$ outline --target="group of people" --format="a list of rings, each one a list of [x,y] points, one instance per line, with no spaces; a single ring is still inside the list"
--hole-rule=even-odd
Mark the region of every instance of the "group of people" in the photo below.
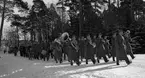
[[[72,66],[74,62],[75,63],[79,66],[83,60],[84,58],[86,62],[86,64],[88,64],[88,60],[91,60],[94,65],[96,62],[100,63],[100,59],[102,59],[102,57],[105,62],[108,62],[111,57],[113,61],[116,61],[116,64],[119,65],[119,61],[121,60],[125,60],[128,65],[132,63],[131,60],[128,59],[127,54],[129,54],[134,60],[135,56],[133,54],[132,48],[130,42],[131,42],[130,31],[128,30],[125,32],[121,31],[123,30],[119,30],[113,33],[112,34],[111,39],[108,39],[108,36],[101,37],[104,36],[100,33],[98,34],[98,38],[96,35],[92,37],[92,36],[88,34],[85,39],[84,35],[80,38],[76,38],[76,36],[74,35],[70,38],[69,34],[66,32],[62,34],[57,38],[53,41],[48,44],[47,43],[39,44],[34,43],[33,45],[29,46],[20,46],[18,50],[18,48],[14,48],[14,54],[16,57],[17,52],[20,51],[20,56],[27,57],[31,60],[34,59],[43,59],[45,62],[45,59],[49,60],[50,56],[57,62],[55,63],[63,63],[63,57],[65,61],[67,56],[68,63],[69,61]]]
[[[56,62],[58,61],[62,62],[62,56],[63,52],[68,58],[68,60],[72,66],[74,61],[77,65],[79,65],[81,64],[80,59],[86,59],[86,64],[88,64],[88,60],[90,59],[93,63],[94,65],[96,62],[100,63],[100,59],[103,58],[105,62],[106,62],[110,61],[107,59],[113,57],[113,61],[115,61],[115,56],[116,58],[116,64],[119,65],[119,61],[121,60],[125,60],[127,64],[131,64],[132,62],[128,59],[127,54],[129,54],[134,60],[135,56],[133,54],[132,48],[130,42],[131,42],[130,31],[128,30],[125,32],[121,31],[123,30],[118,30],[112,34],[111,40],[107,39],[107,36],[103,36],[105,37],[103,38],[101,33],[100,32],[97,39],[95,35],[93,38],[89,35],[88,34],[86,38],[82,37],[78,39],[75,38],[77,37],[73,35],[71,39],[68,34],[69,33],[64,33],[59,37],[55,39],[52,45],[53,47],[54,59],[55,57]],[[96,57],[97,59],[94,58]]]

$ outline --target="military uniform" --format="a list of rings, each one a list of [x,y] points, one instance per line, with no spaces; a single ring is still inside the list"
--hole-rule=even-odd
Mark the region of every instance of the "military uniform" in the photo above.
[[[104,44],[105,44],[105,42],[102,38],[98,38],[97,41],[96,46],[97,50],[96,54],[98,63],[101,62],[99,60],[102,56],[104,60],[106,62],[108,62],[109,61],[106,56],[106,52]]]
[[[92,59],[90,60],[95,64],[96,61],[94,57],[94,46],[92,45],[91,44],[89,40],[86,40],[85,43],[85,54],[86,64],[88,64],[88,59]]]
[[[117,65],[119,65],[119,60],[125,60],[127,64],[130,64],[130,62],[127,56],[126,49],[125,41],[123,36],[121,35],[117,35],[116,40],[116,55],[117,61]]]
[[[135,57],[133,54],[131,44],[130,45],[131,38],[129,37],[124,36],[125,40],[126,48],[127,54],[129,54],[130,55],[133,60]]]

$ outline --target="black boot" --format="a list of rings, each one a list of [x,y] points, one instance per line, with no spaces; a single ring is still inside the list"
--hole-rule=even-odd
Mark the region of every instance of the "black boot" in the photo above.
[[[94,65],[96,62],[97,61],[93,58],[91,59],[93,63]]]
[[[121,65],[118,63],[116,63],[116,65]]]
[[[59,61],[61,65],[62,62],[62,58],[61,57]]]
[[[97,57],[97,62],[100,63],[99,57],[98,59]]]
[[[78,61],[76,63],[79,67],[81,63],[82,62]]]
[[[88,59],[86,59],[86,64],[88,64]]]
[[[115,57],[111,57],[113,58],[113,61],[115,61]]]
[[[103,58],[106,63],[109,61],[105,55]]]
[[[73,65],[73,63],[71,59],[70,63],[72,67]]]
[[[133,62],[131,61],[130,61],[126,64],[129,65]]]

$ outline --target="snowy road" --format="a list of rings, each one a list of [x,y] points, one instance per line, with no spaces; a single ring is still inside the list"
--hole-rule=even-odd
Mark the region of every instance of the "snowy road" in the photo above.
[[[20,57],[19,56],[15,57],[13,55],[5,54],[0,53],[0,56],[3,58],[0,58],[0,78],[145,78],[145,55],[135,55],[136,57],[131,65],[127,66],[125,62],[120,62],[120,66],[117,66],[116,63],[112,62],[112,60],[111,58],[109,63],[104,63],[104,62],[102,59],[100,64],[97,64],[93,65],[90,61],[88,65],[86,65],[84,61],[81,65],[82,66],[78,66],[74,64],[74,66],[69,66],[71,65],[67,62],[63,62],[63,64],[56,64],[53,60],[47,61],[49,62],[45,61],[35,60],[31,61],[26,58]]]

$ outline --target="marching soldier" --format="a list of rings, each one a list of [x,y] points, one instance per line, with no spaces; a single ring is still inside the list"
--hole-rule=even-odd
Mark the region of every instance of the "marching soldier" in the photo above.
[[[54,58],[56,62],[57,63],[58,63],[58,59],[61,64],[62,62],[62,51],[61,42],[59,38],[56,38],[52,44],[53,46],[53,50]]]
[[[96,43],[97,45],[97,39],[95,34],[93,38],[93,43],[95,44],[94,53],[95,55],[97,51]]]
[[[81,58],[81,62],[83,60],[85,51],[85,39],[86,38],[82,37],[81,38],[79,41],[79,55]]]
[[[127,56],[126,49],[125,40],[123,36],[123,31],[122,30],[118,30],[118,32],[116,38],[116,62],[118,66],[119,64],[119,60],[125,60],[128,65],[132,63],[131,60],[130,62]]]
[[[110,44],[108,38],[107,40],[107,36],[104,36],[104,40],[105,42],[104,46],[106,51],[106,55],[110,58],[111,57],[110,52]]]
[[[66,53],[68,57],[68,60],[72,66],[74,61],[75,63],[76,61],[76,63],[79,67],[80,64],[78,56],[79,51],[78,53],[79,50],[77,41],[75,36],[72,37],[72,41],[69,37],[69,34],[66,32],[62,34],[61,38],[62,42],[66,42],[65,43],[64,51],[67,51],[64,53]]]
[[[127,30],[124,35],[126,47],[127,54],[129,54],[130,55],[133,60],[135,57],[133,54],[132,49],[130,42],[131,42],[130,32],[131,31]]]
[[[18,51],[18,47],[16,45],[13,49],[15,50],[13,50],[14,52],[14,56],[17,56]]]
[[[86,48],[85,54],[86,64],[88,64],[88,61],[90,58],[94,65],[96,62],[96,61],[94,57],[94,48],[96,47],[94,43],[93,44],[90,36],[89,34],[87,37],[87,39],[85,45],[85,50]]]
[[[79,58],[79,54],[78,50],[79,52],[78,43],[75,36],[73,36],[71,41],[70,44],[71,48],[72,48],[70,52],[69,51],[68,56],[70,59],[71,65],[73,65],[73,62],[71,61],[77,62],[75,63],[79,66],[80,65]]]
[[[111,53],[113,61],[115,61],[116,53],[116,33],[113,33],[111,40],[112,45],[111,49]]]
[[[105,42],[102,37],[102,36],[101,32],[98,36],[97,42],[96,45],[97,50],[96,54],[98,63],[100,63],[99,59],[102,57],[103,57],[104,61],[107,62],[109,61],[106,56],[105,48],[104,43],[105,45]]]

